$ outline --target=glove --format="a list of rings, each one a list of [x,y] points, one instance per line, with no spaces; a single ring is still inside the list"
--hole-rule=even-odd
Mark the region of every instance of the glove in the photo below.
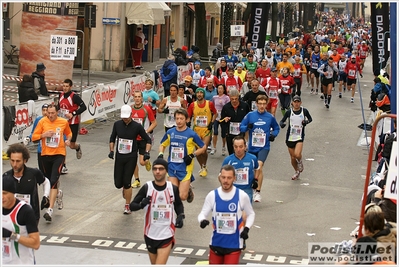
[[[144,155],[143,160],[144,158],[144,162],[145,161],[150,159],[150,153],[149,152],[145,152]]]
[[[214,122],[210,122],[210,123],[207,128],[209,129],[207,130],[212,130]]]
[[[278,94],[281,94],[281,89],[278,89]]]
[[[162,113],[167,114],[169,114],[169,108],[168,107],[164,108],[164,109]]]
[[[363,74],[360,74],[360,77],[363,78]]]
[[[253,128],[254,124],[253,123],[249,123],[247,126],[248,130],[254,129]]]
[[[23,139],[23,142],[25,146],[28,145],[31,140],[30,137],[26,136],[28,137],[25,137],[24,141]]]
[[[151,202],[151,196],[149,196],[147,197],[142,199],[142,202],[141,200],[140,205],[141,209],[142,209],[146,206]]]
[[[270,142],[273,142],[275,140],[275,136],[272,134],[270,134],[269,139]]]
[[[41,203],[41,210],[43,210],[45,208],[49,208],[50,204],[49,202],[49,198],[45,196],[43,196]]]
[[[302,123],[303,126],[305,126],[310,122],[307,120],[303,120]]]
[[[181,214],[177,216],[175,226],[177,228],[182,228],[183,226],[183,219],[185,219],[185,215],[183,214]]]
[[[258,187],[258,183],[257,179],[254,179],[254,180],[251,187],[253,188],[251,189],[257,189]]]
[[[279,124],[281,128],[284,128],[286,125],[287,124],[281,121],[280,122]]]
[[[108,156],[110,159],[114,159],[114,151],[110,151],[110,154],[109,152]]]
[[[192,159],[195,157],[194,154],[188,154],[190,155],[186,155],[183,159],[186,165],[190,165],[192,163]]]
[[[187,122],[186,125],[188,128],[191,128],[191,121],[189,122]]]
[[[249,228],[247,227],[246,226],[242,232],[241,231],[240,237],[244,239],[244,240],[248,239],[249,235],[248,237]]]
[[[210,222],[209,221],[205,219],[206,220],[202,220],[200,223],[200,227],[203,229],[208,225],[209,225]]]
[[[158,155],[158,158],[163,159],[164,157],[163,153],[162,153]]]

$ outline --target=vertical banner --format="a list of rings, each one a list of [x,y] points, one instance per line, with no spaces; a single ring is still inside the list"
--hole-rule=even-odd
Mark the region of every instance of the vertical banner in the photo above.
[[[21,36],[19,61],[21,65],[20,71],[21,75],[30,74],[36,70],[36,63],[43,63],[46,67],[46,81],[54,81],[63,80],[66,78],[72,78],[73,72],[73,60],[65,61],[61,63],[57,60],[51,60],[50,55],[50,39],[51,35],[76,35],[77,20],[79,9],[79,2],[27,2],[23,4],[20,36]],[[65,31],[55,30],[58,28],[68,29],[72,31]]]
[[[389,3],[376,2],[378,3],[371,3],[371,15],[372,39],[372,51],[373,59],[372,64],[373,70],[385,68],[390,54],[388,50],[388,44],[390,27],[389,12]]]
[[[248,38],[248,42],[252,43],[252,46],[256,48],[264,48],[266,39],[267,32],[268,16],[270,7],[270,3],[257,3],[253,2],[252,5],[252,9],[251,16],[249,22],[250,29]]]

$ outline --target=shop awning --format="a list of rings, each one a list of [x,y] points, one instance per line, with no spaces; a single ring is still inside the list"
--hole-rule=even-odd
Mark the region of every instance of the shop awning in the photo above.
[[[155,2],[139,3],[135,2],[133,3],[126,3],[126,16],[128,24],[135,24],[140,25],[138,24],[150,25],[165,24],[164,16],[170,16],[171,10],[164,2]]]
[[[206,11],[212,15],[220,15],[221,5],[220,3],[212,2],[205,2],[205,7]]]

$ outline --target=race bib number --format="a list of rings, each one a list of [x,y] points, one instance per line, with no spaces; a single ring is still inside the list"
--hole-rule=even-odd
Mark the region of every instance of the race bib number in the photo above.
[[[121,154],[127,154],[132,152],[133,142],[133,140],[119,138],[118,145],[118,152]]]
[[[208,117],[206,116],[197,116],[196,119],[196,126],[201,127],[207,127],[208,125]]]
[[[247,167],[243,168],[236,169],[236,182],[235,180],[234,184],[241,185],[248,185],[249,179],[249,168]]]
[[[229,134],[236,135],[238,135],[240,132],[240,123],[238,122],[230,122],[229,130]]]
[[[314,62],[312,62],[311,66],[313,69],[317,69],[318,67],[318,63]]]
[[[293,125],[291,128],[291,134],[294,135],[301,135],[302,130],[302,126],[297,125]]]
[[[252,136],[252,145],[255,147],[264,147],[266,143],[266,134],[264,133],[253,133]]]
[[[278,97],[278,91],[276,90],[270,90],[269,92],[269,96],[270,98],[277,99]]]
[[[183,162],[184,154],[184,148],[178,147],[172,147],[171,150],[171,162],[177,163],[181,163]]]
[[[301,69],[295,69],[294,72],[294,76],[296,77],[300,76],[301,71],[299,70]]]
[[[217,230],[216,228],[217,233],[222,234],[233,234],[236,232],[237,224],[237,214],[235,213],[217,213],[216,216]]]
[[[354,70],[349,70],[348,75],[351,76],[355,76],[356,71]]]
[[[257,110],[257,108],[256,101],[251,101],[251,110]]]
[[[169,124],[175,124],[175,122],[174,113],[171,114],[171,113],[167,114],[166,115],[166,119]]]
[[[287,85],[283,85],[285,86],[282,86],[282,90],[284,93],[288,93],[288,92],[290,88],[291,87]]]
[[[15,193],[15,197],[18,199],[27,203],[30,205],[30,195],[28,194],[23,194]]]
[[[46,137],[45,139],[45,143],[47,147],[56,148],[59,146],[60,141],[61,137],[59,132],[56,132],[53,136],[50,137]]]
[[[152,224],[159,225],[169,225],[171,224],[172,214],[172,209],[170,204],[155,204],[150,208],[152,209],[151,216],[152,216],[151,220]]]
[[[217,110],[217,116],[216,120],[220,120],[221,116],[221,110]]]
[[[65,109],[60,109],[58,113],[58,116],[63,118],[68,119],[66,116],[66,114],[69,114],[70,113],[69,110]]]
[[[9,238],[3,238],[2,243],[2,259],[3,263],[8,263],[12,261],[12,252],[11,241],[10,243]]]
[[[142,125],[143,123],[143,119],[141,118],[132,118],[132,120]]]

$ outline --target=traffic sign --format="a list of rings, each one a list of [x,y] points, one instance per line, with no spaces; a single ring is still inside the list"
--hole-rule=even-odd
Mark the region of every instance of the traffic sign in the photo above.
[[[103,18],[102,21],[103,24],[116,25],[120,25],[120,20],[121,22],[120,18]]]

